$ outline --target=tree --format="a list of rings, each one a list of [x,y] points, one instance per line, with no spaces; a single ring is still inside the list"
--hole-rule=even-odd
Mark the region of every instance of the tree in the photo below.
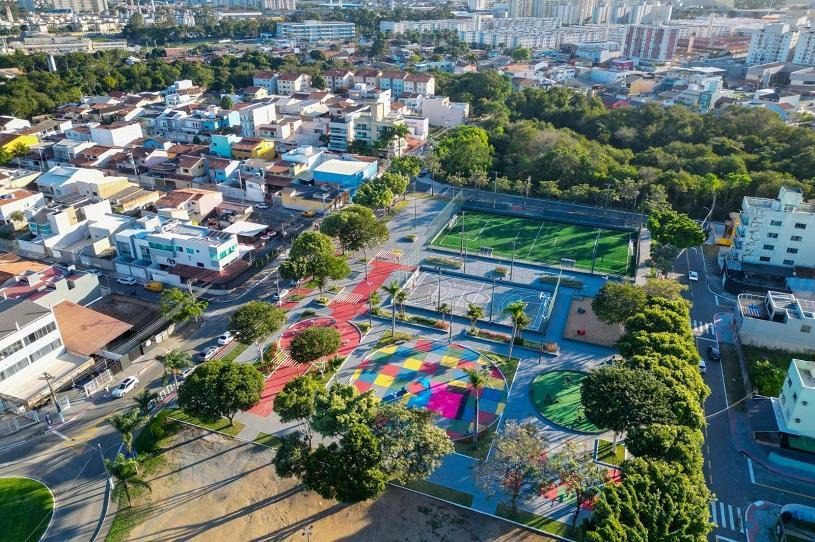
[[[396,198],[403,195],[406,191],[410,181],[408,177],[400,173],[396,173],[389,170],[386,172],[375,182],[380,183],[385,185]]]
[[[263,361],[263,349],[260,342],[281,328],[286,319],[285,312],[274,304],[255,300],[248,303],[239,308],[232,316],[230,320],[229,329],[237,335],[241,341],[247,344],[254,343],[259,350],[261,363]]]
[[[400,311],[402,319],[406,318],[405,317],[405,304],[409,296],[408,290],[400,289],[394,296],[394,301],[400,305]]]
[[[373,180],[361,184],[358,188],[354,196],[354,202],[360,205],[374,209],[383,209],[390,206],[394,199],[394,195],[387,184]]]
[[[239,411],[248,409],[258,403],[264,386],[264,376],[251,364],[238,364],[216,360],[203,364],[197,368],[180,387],[178,391],[178,404],[190,415],[212,422],[226,416],[232,426],[235,414]]]
[[[324,52],[318,49],[314,49],[309,52],[309,57],[314,60],[317,61],[325,61],[326,57]]]
[[[681,540],[691,542],[705,542],[711,527],[709,506],[710,494],[700,473],[690,476],[678,465],[664,461],[636,458],[627,462],[623,481],[619,484],[608,484],[604,486],[594,507],[592,520],[585,539],[591,542],[626,542],[636,540],[650,542],[670,540]]]
[[[329,279],[338,279],[342,278],[350,273],[350,269],[345,259],[334,255],[334,249],[328,236],[320,232],[314,231],[306,231],[296,237],[289,252],[289,258],[281,265],[280,270],[281,275],[287,278],[300,280],[310,276],[319,284],[321,296]]]
[[[122,440],[128,455],[133,454],[133,444],[134,432],[144,420],[138,409],[132,409],[125,412],[115,413],[108,417],[108,422],[121,434]]]
[[[324,90],[327,85],[325,78],[321,74],[316,74],[312,77],[312,81],[311,83],[312,87],[317,89]]]
[[[581,398],[586,418],[598,427],[614,431],[613,446],[616,450],[617,437],[629,428],[655,423],[673,423],[673,419],[670,407],[667,403],[670,397],[670,393],[666,385],[650,371],[615,365],[601,367],[589,372],[581,386]]]
[[[437,155],[442,169],[447,176],[458,175],[464,177],[469,177],[475,172],[488,172],[492,165],[492,154],[493,148],[490,144],[487,132],[482,128],[475,126],[462,126],[452,130],[449,134],[439,141],[435,151]]]
[[[322,221],[321,228],[323,233],[337,239],[343,249],[352,251],[363,250],[367,262],[367,249],[388,239],[388,230],[384,223],[378,220],[370,208],[359,205],[350,205],[340,210],[331,214]]]
[[[389,284],[381,288],[391,296],[392,319],[392,339],[396,337],[395,333],[396,313],[396,298],[397,294],[401,291],[400,285],[394,280]]]
[[[690,475],[694,475],[702,470],[703,457],[701,453],[704,437],[701,430],[678,425],[653,424],[632,428],[628,431],[626,445],[628,451],[636,457],[663,460],[677,465]]]
[[[516,420],[508,420],[495,438],[492,452],[485,461],[476,466],[476,483],[492,497],[500,489],[510,495],[510,503],[513,516],[517,514],[517,502],[519,498],[539,494],[542,487],[546,487],[552,481],[546,467],[547,449],[548,443],[542,431],[532,423],[519,424]]]
[[[105,463],[107,470],[116,482],[113,490],[115,498],[119,499],[122,493],[127,497],[128,505],[132,507],[131,491],[137,488],[143,488],[151,491],[150,483],[139,477],[138,470],[138,462],[134,459],[126,459],[122,454],[118,454],[114,461],[105,458]]]
[[[149,388],[144,388],[143,390],[135,395],[133,399],[137,406],[141,415],[145,416],[149,413],[151,404],[159,399],[159,394],[148,389]]]
[[[645,305],[647,297],[643,289],[633,284],[613,282],[609,281],[604,284],[592,302],[592,309],[598,319],[608,324],[621,324],[636,313]]]
[[[480,305],[470,303],[468,306],[466,315],[470,320],[473,331],[476,331],[478,322],[484,315],[484,307]]]
[[[160,304],[160,309],[163,315],[167,317],[173,322],[181,322],[189,318],[194,318],[196,322],[203,314],[208,305],[207,301],[195,297],[192,293],[176,288],[162,290]]]
[[[701,227],[692,219],[686,215],[669,209],[661,209],[653,212],[649,215],[648,226],[653,238],[659,243],[665,245],[672,245],[680,249],[684,249],[703,244],[706,236]]]
[[[682,299],[681,293],[688,289],[686,286],[677,281],[672,279],[656,278],[648,278],[645,285],[640,288],[650,297],[659,297],[672,300],[677,299]]]
[[[283,423],[297,421],[305,427],[305,433],[310,448],[312,433],[310,421],[316,412],[316,397],[324,391],[319,382],[312,376],[308,374],[297,378],[287,383],[274,400],[273,409],[278,415]]]
[[[234,103],[231,97],[227,95],[224,95],[221,99],[219,103],[220,108],[227,110],[229,110],[233,107]]]
[[[760,395],[772,397],[778,396],[783,386],[786,376],[786,372],[772,364],[769,360],[764,359],[755,361],[750,368],[750,378],[754,387]]]
[[[651,249],[651,253],[650,262],[665,276],[673,270],[674,263],[680,252],[680,250],[675,246],[668,244],[653,243]]]
[[[350,428],[356,425],[369,425],[376,412],[378,400],[371,392],[360,394],[354,386],[334,383],[326,392],[317,394],[315,398],[315,413],[311,422],[313,429],[325,437],[333,437],[344,434]]]
[[[474,447],[478,447],[479,421],[479,405],[481,390],[486,386],[488,379],[487,375],[484,371],[472,369],[465,370],[467,377],[467,381],[475,396],[474,429],[473,441]]]
[[[310,438],[306,437],[302,432],[296,431],[281,438],[281,443],[276,452],[273,462],[276,474],[281,477],[302,477],[306,467],[306,461],[311,453],[311,445]],[[277,398],[275,398],[275,405],[276,407]]]
[[[439,467],[444,456],[453,452],[454,448],[446,432],[434,423],[434,413],[421,409],[410,409],[400,404],[385,404],[380,405],[371,425],[371,429],[380,442],[381,452],[380,468],[386,473],[389,479],[403,483],[426,478]]]
[[[576,507],[572,522],[572,530],[576,528],[577,519],[582,505],[586,500],[595,494],[606,481],[606,472],[594,462],[588,454],[578,448],[577,444],[572,441],[567,441],[560,450],[549,459],[549,467],[567,491],[575,497]]]
[[[192,359],[190,353],[177,349],[173,349],[166,353],[161,357],[161,361],[164,367],[165,374],[170,373],[173,377],[174,383],[176,390],[179,386],[177,376],[185,369],[192,366]]]
[[[521,62],[530,60],[531,56],[530,50],[526,48],[520,47],[516,47],[518,48],[513,49],[511,55],[515,62]]]
[[[289,352],[292,359],[298,363],[308,363],[334,353],[339,349],[341,338],[340,334],[334,327],[325,327],[315,326],[306,329],[295,336],[289,346]]]
[[[381,451],[379,441],[369,428],[363,425],[352,425],[341,438],[339,444],[333,443],[327,446],[321,445],[306,458],[302,481],[305,486],[325,498],[336,499],[342,502],[357,502],[377,497],[385,490],[386,475],[381,469]]]
[[[509,315],[513,325],[512,337],[510,342],[509,357],[511,360],[513,347],[521,331],[529,325],[531,321],[529,317],[526,313],[526,308],[527,304],[521,300],[517,300],[507,305],[502,312],[506,315]]]
[[[9,214],[8,219],[10,223],[11,223],[15,230],[17,229],[17,224],[25,221],[25,217],[24,213],[20,210],[15,210]]]
[[[391,173],[399,174],[411,179],[419,175],[422,165],[422,163],[420,159],[414,156],[401,156],[393,159],[388,169]]]

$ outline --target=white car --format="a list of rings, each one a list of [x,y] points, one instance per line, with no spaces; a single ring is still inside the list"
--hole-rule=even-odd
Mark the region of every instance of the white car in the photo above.
[[[701,374],[706,374],[706,364],[704,360],[705,359],[700,359],[698,363],[698,368]]]
[[[120,398],[131,391],[135,388],[139,381],[136,377],[127,377],[110,393],[115,398]]]
[[[227,331],[221,335],[218,339],[218,344],[222,346],[224,346],[230,344],[234,339],[234,335],[229,331]]]
[[[186,369],[180,374],[180,378],[183,380],[189,377],[189,375],[193,373],[197,367],[198,366],[193,366]]]
[[[698,281],[699,277],[697,272],[695,271],[689,271],[688,275],[688,279],[691,281]]]
[[[199,358],[203,361],[208,361],[216,355],[219,350],[219,348],[215,346],[210,346],[204,350],[199,353]]]
[[[271,296],[272,301],[279,302],[283,300],[289,293],[289,290],[285,289],[273,293]]]
[[[255,208],[260,209],[268,209],[269,207],[269,205],[265,203],[261,202],[262,203],[256,203],[254,206]]]
[[[131,286],[137,284],[137,282],[135,278],[131,277],[124,277],[122,278],[118,278],[117,281],[119,284]]]

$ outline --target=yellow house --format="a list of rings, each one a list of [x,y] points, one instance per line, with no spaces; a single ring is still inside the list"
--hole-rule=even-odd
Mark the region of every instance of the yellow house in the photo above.
[[[5,134],[0,134],[0,148],[9,153],[13,153],[21,147],[30,147],[37,144],[39,140],[37,136],[33,134],[28,134],[9,133]]]
[[[275,151],[274,141],[257,138],[252,138],[244,137],[238,142],[232,144],[231,149],[233,159],[239,159],[262,158],[269,159],[274,157]]]

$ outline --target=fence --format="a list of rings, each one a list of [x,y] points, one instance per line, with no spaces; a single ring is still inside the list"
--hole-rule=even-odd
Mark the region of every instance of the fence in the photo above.
[[[19,415],[11,417],[4,417],[0,422],[0,435],[9,435],[28,427],[35,425],[40,422],[39,414],[35,411],[31,411],[29,412],[25,412]]]
[[[108,369],[105,369],[101,374],[82,386],[87,397],[89,397],[101,389],[103,389],[107,384],[113,380],[112,372]]]

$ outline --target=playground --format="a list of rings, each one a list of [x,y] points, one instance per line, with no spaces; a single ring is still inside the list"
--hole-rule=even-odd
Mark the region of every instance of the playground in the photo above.
[[[551,299],[551,293],[501,284],[500,280],[493,284],[484,280],[467,279],[429,272],[421,272],[413,283],[406,304],[414,307],[436,311],[440,304],[446,304],[451,310],[453,315],[465,316],[470,304],[481,306],[484,310],[483,319],[512,326],[510,317],[503,312],[508,305],[516,301],[526,302],[526,312],[531,321],[529,329],[539,329],[543,322]]]
[[[581,386],[583,379],[587,376],[584,372],[565,370],[555,370],[542,373],[535,377],[530,387],[530,397],[534,406],[544,418],[565,429],[584,433],[598,433],[602,431],[585,418],[581,402]]]
[[[383,402],[400,402],[410,408],[423,408],[437,413],[436,424],[445,430],[452,440],[461,440],[474,433],[476,400],[475,394],[469,384],[467,370],[484,371],[488,376],[486,384],[480,392],[478,411],[479,430],[483,431],[499,421],[507,400],[508,386],[504,376],[498,368],[477,352],[456,344],[422,340],[386,346],[372,352],[359,366],[349,380],[361,394],[372,390]]]
[[[459,251],[463,248],[470,254],[507,259],[513,258],[548,265],[559,265],[564,259],[573,260],[576,267],[603,273],[626,275],[632,271],[633,244],[635,236],[634,232],[621,231],[530,219],[519,217],[496,215],[472,211],[464,211],[452,218],[432,242],[433,246]]]

